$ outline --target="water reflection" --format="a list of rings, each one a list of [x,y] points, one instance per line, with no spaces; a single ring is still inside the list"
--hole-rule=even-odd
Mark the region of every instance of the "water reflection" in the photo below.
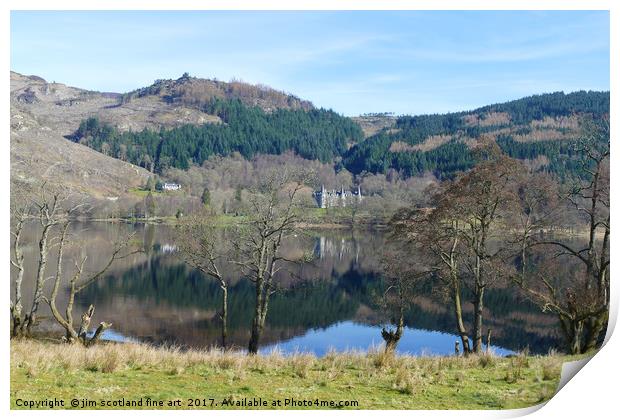
[[[168,226],[118,225],[92,223],[75,227],[73,234],[83,239],[81,245],[67,251],[68,265],[72,256],[88,253],[92,270],[98,266],[97,258],[104,259],[118,232],[135,231],[148,252],[115,263],[108,275],[81,292],[76,303],[76,313],[81,312],[92,302],[96,307],[96,319],[112,322],[115,328],[106,336],[111,339],[134,339],[156,343],[173,343],[185,346],[206,347],[220,344],[220,325],[217,313],[221,291],[218,284],[183,263],[179,258],[174,229]],[[290,266],[280,272],[277,281],[285,290],[272,296],[261,351],[271,351],[275,345],[284,351],[305,351],[323,354],[331,348],[338,350],[355,349],[365,350],[381,343],[380,327],[381,317],[376,309],[373,297],[382,290],[382,278],[378,252],[382,247],[384,238],[380,232],[320,231],[288,240],[284,251],[292,257],[314,250],[315,258],[311,263]],[[485,323],[492,330],[496,353],[502,354],[528,346],[532,352],[543,353],[560,345],[555,317],[543,314],[536,308],[516,296],[513,288],[488,290]],[[398,348],[401,353],[422,354],[451,354],[454,348],[455,337],[450,306],[431,294],[432,286],[428,285],[418,296],[405,316],[406,330]],[[224,268],[229,284],[229,340],[235,348],[245,348],[248,341],[255,296],[252,282],[244,280],[233,265]],[[471,316],[472,306],[468,304],[464,309],[466,319]],[[26,257],[34,264],[36,253],[33,249]],[[223,232],[222,240],[226,240],[227,233]]]
[[[321,357],[332,350],[337,351],[366,351],[377,347],[382,344],[382,340],[375,327],[350,321],[346,321],[337,323],[326,328],[316,328],[308,330],[304,335],[287,340],[277,344],[264,347],[260,352],[265,354],[276,350],[284,353],[311,352]],[[410,328],[407,327],[398,345],[397,353],[412,355],[452,355],[455,341],[460,340],[459,336],[441,332]],[[494,354],[502,356],[512,354],[509,350],[495,346],[491,346],[491,350]]]

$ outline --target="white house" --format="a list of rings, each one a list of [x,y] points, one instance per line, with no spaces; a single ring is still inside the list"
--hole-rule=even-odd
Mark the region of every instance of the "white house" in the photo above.
[[[162,186],[162,190],[169,191],[181,190],[181,185],[176,183],[164,183]]]

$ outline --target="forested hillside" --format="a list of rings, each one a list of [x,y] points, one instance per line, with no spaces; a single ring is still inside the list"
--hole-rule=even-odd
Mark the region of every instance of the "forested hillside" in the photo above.
[[[326,162],[331,161],[345,152],[349,144],[361,141],[363,137],[362,131],[356,123],[329,110],[319,109],[304,110],[280,109],[268,113],[256,106],[246,106],[239,99],[232,100],[212,99],[201,108],[205,113],[219,116],[223,124],[186,125],[169,129],[120,132],[111,125],[104,124],[94,117],[82,122],[74,137],[78,141],[101,152],[144,167],[152,171],[159,172],[169,167],[187,169],[192,164],[201,164],[212,155],[227,155],[236,151],[248,159],[257,154],[281,154],[290,150],[304,158]]]
[[[435,115],[403,116],[396,118],[391,126],[386,119],[385,125],[365,140],[359,123],[329,110],[301,107],[302,101],[291,107],[268,109],[238,98],[196,95],[196,89],[177,97],[179,86],[193,86],[177,82],[174,96],[162,81],[145,90],[125,95],[125,101],[140,95],[163,95],[164,100],[181,101],[219,119],[221,123],[189,124],[157,130],[146,128],[140,131],[122,131],[93,117],[83,121],[72,139],[104,153],[159,173],[169,168],[187,169],[193,164],[200,165],[212,155],[226,156],[236,151],[248,159],[258,154],[280,154],[291,150],[303,158],[335,163],[337,169],[345,168],[352,173],[384,173],[396,169],[404,178],[430,173],[441,179],[472,168],[474,161],[473,150],[483,136],[493,140],[510,156],[525,160],[537,170],[550,171],[562,177],[578,172],[574,148],[585,119],[599,119],[609,114],[609,92],[578,92],[567,94],[561,92],[533,96],[505,103],[487,106],[471,111]]]
[[[415,176],[430,171],[440,178],[452,176],[456,172],[470,169],[474,162],[471,150],[481,136],[486,136],[496,141],[503,150],[512,157],[537,161],[538,168],[551,171],[561,176],[577,170],[573,159],[575,141],[580,135],[580,125],[585,117],[598,119],[609,113],[609,92],[589,92],[582,91],[569,94],[560,92],[533,96],[505,103],[487,106],[471,111],[438,115],[404,116],[397,119],[393,127],[386,128],[346,152],[343,161],[346,168],[356,174],[366,171],[374,173],[385,173],[392,167],[407,176]]]

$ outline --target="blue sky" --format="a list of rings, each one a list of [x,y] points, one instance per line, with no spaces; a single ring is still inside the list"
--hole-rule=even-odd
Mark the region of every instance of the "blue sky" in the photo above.
[[[346,115],[386,111],[398,114],[413,114],[457,111],[543,92],[609,89],[609,13],[604,11],[488,12],[469,11],[325,12],[226,12],[210,11],[176,12],[167,11],[45,12],[12,11],[11,16],[11,69],[21,73],[38,75],[46,79],[93,90],[122,92],[148,85],[158,78],[177,78],[185,71],[194,76],[262,83],[313,101],[315,105],[333,109]]]

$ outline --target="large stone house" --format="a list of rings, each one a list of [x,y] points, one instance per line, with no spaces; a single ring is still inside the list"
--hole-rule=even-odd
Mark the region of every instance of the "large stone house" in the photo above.
[[[329,190],[324,189],[326,188],[322,184],[321,190],[314,192],[314,197],[317,203],[320,208],[341,207],[345,207],[357,204],[362,201],[362,194],[359,186],[355,189],[349,190],[345,190],[343,185],[339,191],[335,189]]]

